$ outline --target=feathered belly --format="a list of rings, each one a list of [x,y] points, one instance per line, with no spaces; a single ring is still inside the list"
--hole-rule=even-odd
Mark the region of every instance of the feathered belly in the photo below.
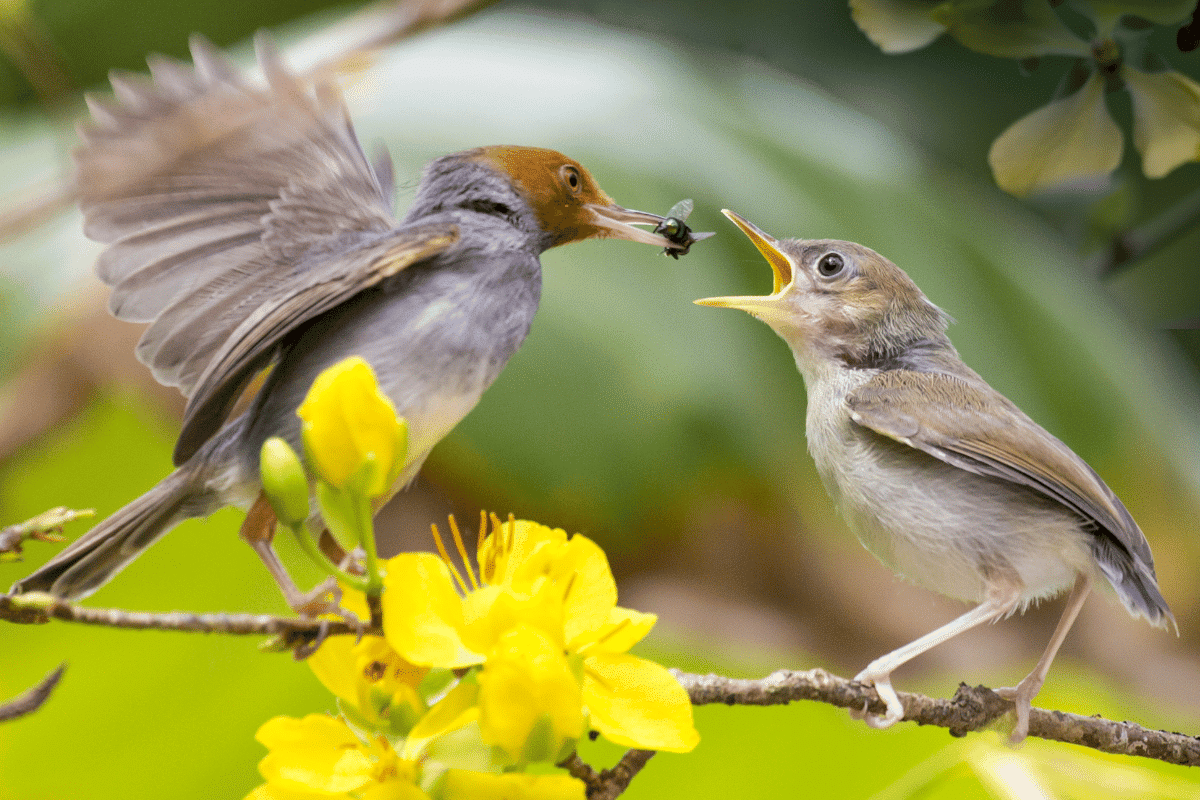
[[[819,472],[853,532],[870,552],[907,580],[951,597],[982,602],[991,587],[1010,587],[1018,589],[1024,602],[1056,595],[1072,583],[1077,572],[1093,570],[1087,539],[1078,517],[1066,508],[1022,486],[958,469],[900,443],[858,428],[841,438],[841,454],[817,459]]]

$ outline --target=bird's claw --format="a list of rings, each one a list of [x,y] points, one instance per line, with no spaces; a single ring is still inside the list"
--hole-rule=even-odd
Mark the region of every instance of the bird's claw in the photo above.
[[[335,579],[331,577],[323,581],[310,591],[288,599],[289,605],[300,617],[308,619],[323,618],[323,622],[332,619],[342,621],[357,630],[359,639],[365,632],[367,625],[352,612],[341,605],[343,594],[341,588]]]
[[[886,705],[886,711],[881,716],[867,713],[868,703],[864,702],[862,711],[855,709],[851,711],[851,716],[855,719],[860,719],[873,729],[884,729],[889,728],[904,718],[904,708],[897,694],[891,685],[890,674],[874,675],[868,670],[861,672],[854,678],[855,682],[873,685],[880,698]]]
[[[1027,737],[1028,733],[1032,699],[1040,688],[1040,685],[1036,687],[1027,687],[1024,681],[1015,687],[1001,687],[993,690],[998,696],[1013,703],[1016,717],[1016,723],[1009,737],[1009,744],[1019,744]]]
[[[305,660],[314,654],[328,636],[328,632],[330,621],[326,619],[319,620],[317,635],[310,640],[307,640],[296,646],[292,651],[294,661],[301,661]]]

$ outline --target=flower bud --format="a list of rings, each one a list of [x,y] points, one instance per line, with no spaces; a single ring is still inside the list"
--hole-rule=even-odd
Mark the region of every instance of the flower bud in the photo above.
[[[260,474],[264,493],[269,501],[278,520],[287,525],[297,525],[305,521],[309,515],[309,496],[307,476],[299,458],[286,441],[278,437],[271,437],[264,442],[260,454]]]
[[[404,468],[407,452],[407,423],[397,416],[393,404],[380,390],[372,369],[362,358],[355,356],[346,359],[327,369],[318,376],[297,412],[303,421],[303,438],[308,458],[318,476],[327,483],[340,490],[350,490],[370,498],[386,495]]]

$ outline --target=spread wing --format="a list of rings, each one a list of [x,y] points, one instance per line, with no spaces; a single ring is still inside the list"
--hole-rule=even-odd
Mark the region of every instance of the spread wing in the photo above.
[[[115,101],[89,100],[93,119],[80,130],[83,143],[74,156],[87,236],[109,244],[96,265],[100,279],[113,287],[109,308],[120,318],[152,323],[139,344],[137,354],[162,383],[178,386],[188,397],[215,352],[264,300],[286,291],[290,282],[308,282],[295,267],[304,255],[325,248],[349,249],[357,239],[376,237],[396,227],[387,194],[357,141],[338,92],[331,86],[318,86],[315,93],[283,68],[270,45],[260,40],[258,57],[269,86],[253,88],[202,38],[192,39],[193,67],[163,58],[150,59],[152,77],[113,74]]]
[[[852,420],[859,425],[924,452],[944,462],[973,473],[1024,485],[1075,512],[1094,531],[1093,554],[1128,607],[1157,624],[1170,613],[1156,586],[1152,557],[1147,541],[1123,504],[1083,460],[984,382],[943,374],[895,370],[883,372],[846,397]]]
[[[109,307],[118,318],[151,323],[139,343],[136,354],[163,384],[178,386],[191,401],[177,454],[193,452],[219,425],[231,401],[287,332],[390,274],[447,246],[456,233],[447,229],[397,232],[392,210],[390,170],[376,171],[361,150],[339,92],[332,85],[309,86],[286,70],[265,38],[256,43],[266,87],[248,84],[208,42],[196,36],[191,43],[194,66],[156,57],[149,60],[151,77],[113,74],[114,101],[88,97],[93,119],[79,130],[84,144],[74,154],[86,235],[109,245],[96,264],[99,277],[113,288]]]

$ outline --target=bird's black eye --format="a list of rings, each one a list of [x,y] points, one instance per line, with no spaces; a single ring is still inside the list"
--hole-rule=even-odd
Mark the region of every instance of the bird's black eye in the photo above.
[[[569,189],[574,193],[578,193],[582,186],[582,180],[579,171],[574,166],[567,165],[562,168],[562,176]]]
[[[833,277],[843,272],[845,268],[845,260],[841,255],[835,252],[824,254],[817,263],[817,271],[823,277]]]

